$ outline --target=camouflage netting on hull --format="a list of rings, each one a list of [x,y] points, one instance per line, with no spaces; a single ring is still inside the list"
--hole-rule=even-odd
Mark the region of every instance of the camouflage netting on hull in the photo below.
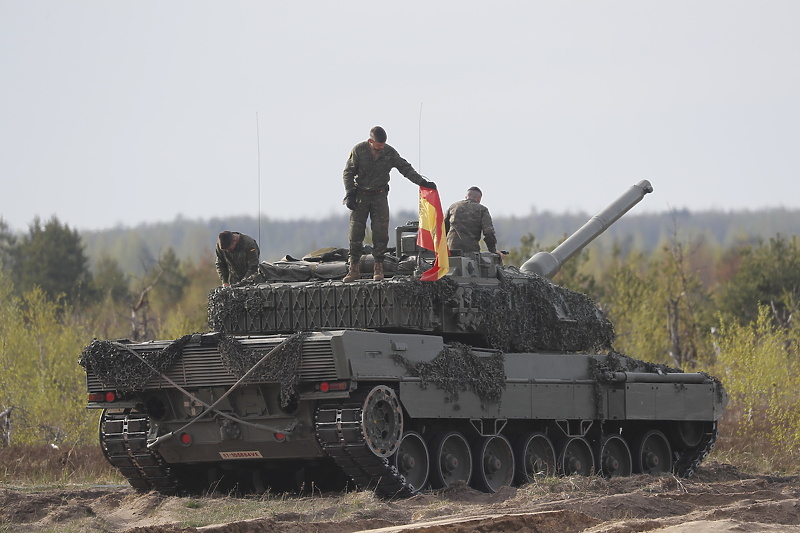
[[[411,375],[421,378],[424,389],[432,382],[436,387],[445,391],[445,402],[458,401],[460,391],[472,390],[484,401],[490,403],[499,403],[506,385],[506,378],[504,368],[504,357],[502,353],[496,353],[488,357],[479,357],[473,353],[469,346],[457,343],[446,345],[433,361],[412,363],[399,354],[394,354],[395,360],[404,366]]]
[[[610,350],[614,337],[613,326],[586,295],[555,285],[545,278],[526,275],[510,268],[502,271],[497,279],[464,282],[464,278],[445,277],[435,282],[423,282],[413,277],[399,276],[380,282],[366,281],[346,284],[338,282],[312,283],[276,283],[214,290],[209,294],[208,307],[210,329],[239,335],[288,333],[301,330],[356,328],[441,334],[453,340],[460,335],[471,335],[469,342],[508,352],[551,351],[585,352]],[[474,336],[482,338],[483,342],[476,342]]]
[[[281,384],[280,397],[282,407],[289,406],[296,394],[296,386],[299,381],[299,374],[297,370],[301,360],[304,339],[310,334],[306,332],[300,332],[286,339],[274,352],[249,375],[246,381],[255,382],[276,382]],[[220,335],[218,347],[223,363],[230,372],[240,378],[253,368],[270,350],[264,349],[258,350],[249,348],[234,338],[226,335]]]
[[[604,364],[598,364],[598,371],[603,372],[644,372],[657,374],[678,373],[682,373],[683,370],[666,365],[648,362],[631,357],[612,349],[608,354]],[[597,374],[596,378],[602,380],[601,376]]]
[[[163,349],[153,352],[138,354],[120,342],[94,340],[83,350],[78,363],[86,369],[93,371],[102,384],[123,393],[143,390],[147,382],[153,377],[167,370],[181,354],[184,347],[190,342],[192,334],[181,337]]]
[[[590,359],[589,364],[591,376],[595,383],[596,418],[605,419],[607,395],[602,384],[611,383],[614,372],[643,372],[655,374],[662,374],[682,372],[682,370],[673,368],[663,364],[652,363],[630,357],[615,350],[610,350],[605,358]]]
[[[161,350],[138,352],[119,342],[93,340],[84,350],[79,360],[79,364],[96,375],[103,385],[124,393],[144,390],[149,380],[157,375],[166,373],[182,354],[184,348],[191,340],[194,335],[186,335],[174,341]],[[247,375],[246,382],[275,382],[281,384],[281,404],[284,408],[292,401],[299,378],[298,369],[302,355],[303,341],[310,333],[300,332],[285,339],[260,365],[256,366],[272,350],[249,348],[232,337],[221,333],[217,338],[220,360],[225,368],[239,380]]]
[[[599,383],[604,383],[609,382],[611,377],[614,372],[643,372],[656,374],[683,373],[684,370],[663,364],[654,363],[645,361],[631,357],[615,350],[610,350],[604,361],[595,360],[590,363],[591,367],[592,377]],[[717,389],[718,399],[721,403],[725,394],[723,385],[720,379],[707,373],[708,372],[697,372],[706,377],[708,381],[717,384]]]

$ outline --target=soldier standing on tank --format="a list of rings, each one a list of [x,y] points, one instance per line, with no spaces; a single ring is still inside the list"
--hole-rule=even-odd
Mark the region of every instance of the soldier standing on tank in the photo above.
[[[255,240],[247,235],[237,232],[226,231],[219,232],[216,248],[216,269],[223,287],[227,287],[251,275],[258,273],[260,250]]]
[[[386,144],[387,136],[386,132],[381,126],[375,126],[370,131],[369,139],[358,144],[352,149],[343,173],[345,196],[343,202],[351,212],[349,234],[349,271],[342,281],[349,282],[360,279],[360,261],[363,251],[363,242],[365,235],[367,218],[370,218],[373,237],[374,280],[384,280],[383,262],[389,239],[389,212],[388,197],[390,174],[391,169],[395,168],[404,176],[415,184],[436,190],[436,185],[422,176],[392,147]]]
[[[496,254],[502,259],[502,253],[498,253],[496,249],[497,240],[490,213],[487,207],[481,205],[482,190],[474,186],[468,189],[464,200],[453,203],[448,209],[445,215],[445,229],[448,248],[452,250],[460,250],[464,253],[473,252],[480,252],[480,239],[482,234],[488,250]]]

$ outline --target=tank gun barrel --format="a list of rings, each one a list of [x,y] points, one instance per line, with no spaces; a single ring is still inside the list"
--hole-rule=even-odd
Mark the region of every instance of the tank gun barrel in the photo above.
[[[551,252],[538,252],[521,266],[521,271],[537,274],[550,279],[558,272],[563,264],[577,254],[588,244],[610,227],[616,221],[643,199],[645,195],[654,191],[649,181],[643,180],[632,186],[622,195],[591,219]]]

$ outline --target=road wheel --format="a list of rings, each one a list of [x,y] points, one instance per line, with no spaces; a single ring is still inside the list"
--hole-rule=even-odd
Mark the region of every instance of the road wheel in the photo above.
[[[655,475],[667,473],[671,472],[672,466],[672,455],[670,446],[668,440],[662,432],[655,430],[651,430],[642,435],[639,439],[636,447],[635,462],[635,468],[637,473],[644,473]]]
[[[632,475],[633,463],[629,447],[624,439],[617,435],[608,435],[602,438],[597,460],[600,474],[605,477],[623,477]]]
[[[530,483],[541,477],[556,475],[556,457],[553,445],[550,440],[545,434],[538,432],[523,435],[515,444],[515,463],[516,467],[515,482],[519,485]]]
[[[473,485],[478,489],[484,492],[495,493],[503,487],[511,484],[514,478],[515,468],[514,454],[510,443],[507,438],[502,435],[482,437],[473,444],[473,453],[475,468],[473,479]]]
[[[460,481],[468,483],[472,473],[472,461],[469,444],[461,433],[453,431],[445,434],[437,438],[432,448],[433,452],[434,464],[431,470],[431,483],[434,488],[443,488],[448,487]]]
[[[561,474],[567,476],[575,474],[586,476],[590,475],[595,471],[592,451],[590,445],[584,438],[578,437],[572,437],[564,440],[561,445],[558,460],[558,467]]]
[[[418,491],[425,487],[428,480],[429,472],[429,456],[427,447],[425,442],[421,435],[417,432],[409,431],[404,434],[397,451],[390,460],[414,491]]]

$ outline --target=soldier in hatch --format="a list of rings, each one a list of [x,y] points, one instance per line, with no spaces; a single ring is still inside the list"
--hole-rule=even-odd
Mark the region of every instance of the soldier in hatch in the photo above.
[[[489,252],[496,253],[502,260],[502,253],[498,253],[496,249],[497,240],[490,213],[487,207],[481,205],[482,191],[477,187],[472,186],[468,189],[464,200],[453,203],[448,209],[445,215],[445,229],[448,248],[452,250],[460,250],[464,253],[471,252],[480,252],[480,243],[481,233]]]
[[[236,283],[249,276],[258,273],[260,250],[255,240],[247,235],[237,232],[223,231],[219,233],[216,248],[216,269],[223,287],[228,287],[232,284]]]
[[[349,271],[342,281],[350,282],[360,278],[360,258],[362,257],[367,218],[370,217],[373,237],[374,280],[384,280],[383,263],[389,239],[389,217],[388,194],[391,168],[396,168],[402,175],[419,186],[436,189],[436,185],[422,176],[392,147],[386,144],[387,136],[386,132],[381,126],[375,126],[370,131],[369,139],[356,145],[351,151],[343,173],[343,178],[346,195],[343,202],[351,211],[349,237]]]

